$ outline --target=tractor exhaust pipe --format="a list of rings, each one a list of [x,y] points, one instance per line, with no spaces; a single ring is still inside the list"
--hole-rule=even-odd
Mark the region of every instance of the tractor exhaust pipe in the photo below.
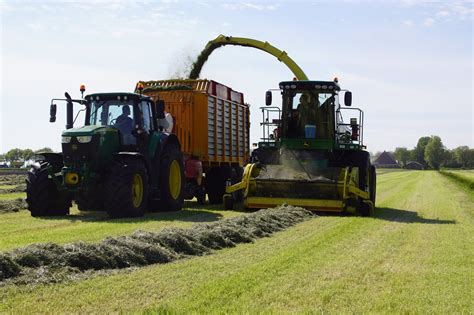
[[[66,129],[70,129],[73,128],[73,105],[71,95],[70,97],[69,93],[65,92],[65,96],[67,100],[67,104],[66,123]]]

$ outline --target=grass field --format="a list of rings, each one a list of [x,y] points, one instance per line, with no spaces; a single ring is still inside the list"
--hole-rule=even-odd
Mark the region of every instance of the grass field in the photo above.
[[[154,265],[133,271],[123,271],[107,276],[99,276],[81,281],[49,285],[0,287],[0,312],[49,312],[166,312],[175,313],[194,312],[205,313],[306,312],[357,313],[364,312],[387,313],[474,313],[474,195],[435,171],[384,172],[378,177],[377,214],[371,218],[335,216],[324,216],[315,218],[256,242],[218,251],[211,255],[183,260],[163,265]],[[241,214],[237,212],[189,208],[181,213],[156,214],[133,220],[107,220],[102,216],[92,213],[81,214],[77,212],[67,218],[47,219],[32,219],[26,211],[0,215],[0,250],[7,250],[34,242],[52,241],[62,243],[78,240],[97,241],[108,235],[126,234],[137,229],[157,230],[169,225],[184,226]]]

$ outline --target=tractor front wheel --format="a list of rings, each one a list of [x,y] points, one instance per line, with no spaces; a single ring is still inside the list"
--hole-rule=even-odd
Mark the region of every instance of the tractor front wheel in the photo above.
[[[143,163],[139,160],[122,158],[117,160],[112,168],[111,172],[106,181],[105,186],[104,204],[107,212],[110,216],[115,218],[122,217],[136,217],[143,216],[147,206],[148,196],[148,173]]]
[[[56,185],[52,179],[48,178],[48,170],[50,163],[43,161],[38,163],[40,163],[39,167],[35,166],[29,170],[26,181],[27,186],[26,190],[28,207],[32,216],[36,217],[49,216],[60,216],[69,214],[69,209],[71,205],[71,201],[67,194],[58,191]]]

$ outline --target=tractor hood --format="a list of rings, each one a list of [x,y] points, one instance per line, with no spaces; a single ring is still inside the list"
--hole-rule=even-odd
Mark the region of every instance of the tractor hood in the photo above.
[[[89,136],[97,134],[103,134],[107,132],[118,132],[118,130],[117,129],[106,126],[96,125],[87,125],[89,126],[84,126],[76,128],[74,128],[63,131],[62,136]]]

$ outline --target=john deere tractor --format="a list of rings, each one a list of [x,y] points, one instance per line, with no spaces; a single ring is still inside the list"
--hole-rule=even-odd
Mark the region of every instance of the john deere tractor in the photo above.
[[[65,92],[65,99],[52,99],[50,110],[50,122],[55,122],[57,107],[54,101],[65,101],[67,109],[67,120],[66,129],[62,134],[62,153],[42,153],[28,173],[27,184],[27,203],[32,216],[51,216],[68,214],[73,199],[80,210],[105,210],[112,217],[131,217],[142,216],[147,209],[151,211],[172,211],[181,209],[183,202],[184,177],[182,155],[177,137],[164,131],[166,124],[164,117],[164,103],[160,101],[155,102],[147,96],[131,93],[104,93],[92,94],[80,99],[73,99]],[[74,104],[80,105],[85,113],[84,125],[74,128],[73,123]],[[81,93],[86,89],[82,85]]]

